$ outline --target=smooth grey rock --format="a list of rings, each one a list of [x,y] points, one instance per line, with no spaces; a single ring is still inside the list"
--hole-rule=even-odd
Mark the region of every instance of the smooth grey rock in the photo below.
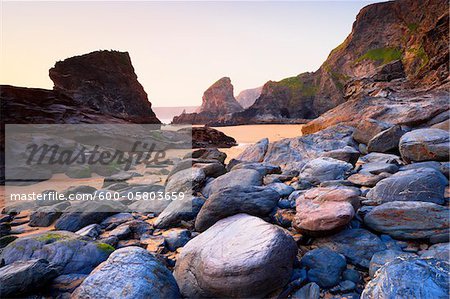
[[[358,283],[361,281],[361,276],[358,271],[357,271],[353,269],[347,269],[343,271],[342,276],[343,280],[348,280],[353,282],[357,284]]]
[[[449,134],[447,131],[439,129],[418,129],[404,134],[400,140],[399,149],[403,159],[408,162],[413,161],[415,162],[432,160],[437,161],[449,161],[450,157],[450,139]]]
[[[364,218],[364,223],[373,230],[386,234],[399,239],[427,239],[435,235],[448,234],[450,231],[449,208],[428,202],[411,201],[407,202],[394,201],[380,205],[371,210]]]
[[[171,202],[159,215],[155,222],[154,221],[154,226],[158,228],[166,228],[179,225],[181,221],[187,221],[191,220],[195,218],[199,212],[205,201],[203,198],[191,196],[185,196],[184,199],[175,200]]]
[[[65,230],[69,231],[74,232],[88,225],[101,222],[108,217],[122,211],[127,211],[127,208],[122,204],[116,201],[83,201],[85,202],[78,203],[65,210],[61,217],[56,221],[55,226],[56,230]]]
[[[221,220],[204,232],[187,243],[178,258],[175,267],[174,274],[183,296],[188,297],[263,297],[288,283],[291,276],[294,259],[297,253],[297,246],[294,240],[282,229],[274,225],[267,223],[256,217],[243,214],[239,214]]]
[[[173,229],[163,232],[163,234],[162,234],[164,238],[166,247],[171,251],[176,251],[176,249],[184,246],[191,238],[191,233],[189,230],[185,229]]]
[[[202,169],[198,168],[190,168],[188,169],[182,170],[176,173],[169,178],[166,184],[165,188],[165,192],[169,193],[174,192],[183,192],[187,194],[191,193],[194,191],[198,191],[202,186],[206,178],[205,173]]]
[[[374,254],[370,262],[369,270],[369,274],[371,278],[373,278],[377,270],[379,269],[387,263],[394,260],[399,257],[412,257],[417,256],[416,254],[395,250],[384,250],[386,251],[381,251]]]
[[[419,162],[405,165],[401,167],[400,166],[400,171],[410,170],[414,169],[427,168],[431,168],[436,170],[439,171],[441,170],[441,163],[440,163],[436,161],[427,161],[423,162]]]
[[[264,138],[259,141],[253,145],[250,146],[245,149],[242,153],[238,155],[236,159],[241,161],[250,162],[262,162],[267,151],[269,145],[269,141],[268,138]]]
[[[354,130],[353,127],[342,125],[337,125],[315,133],[297,137],[284,139],[274,142],[270,144],[264,157],[264,161],[275,165],[279,165],[283,170],[288,170],[293,169],[298,170],[309,161],[313,159],[318,158],[323,154],[330,151],[345,148],[346,146],[357,147],[357,145],[351,136]]]
[[[205,174],[206,177],[211,177],[216,178],[226,173],[227,171],[225,167],[222,163],[216,162],[218,163],[197,163],[192,166],[196,168],[202,169]]]
[[[340,282],[342,273],[346,268],[346,262],[345,257],[327,248],[319,248],[307,252],[302,258],[300,262],[301,266],[306,268],[309,281],[317,283],[320,287],[327,288],[332,287],[336,285]]]
[[[260,172],[252,169],[238,169],[230,172],[219,177],[215,179],[206,185],[202,192],[206,197],[208,197],[222,189],[229,187],[232,188],[240,186],[246,187],[251,186],[261,186],[263,177]]]
[[[291,295],[291,298],[296,299],[319,299],[320,297],[320,288],[316,283],[312,282],[307,284],[301,288]]]
[[[379,152],[383,153],[394,150],[398,148],[400,138],[406,133],[399,125],[395,125],[385,130],[380,132],[371,138],[368,143],[367,148],[368,152]]]
[[[359,173],[371,174],[378,175],[382,173],[389,173],[393,174],[397,172],[398,172],[399,168],[397,165],[388,163],[378,162],[372,162],[364,164],[363,164],[360,170],[359,169]]]
[[[257,163],[255,162],[251,163],[247,162],[243,162],[236,165],[232,167],[230,171],[241,169],[252,169],[258,171],[263,176],[270,174],[280,174],[282,169],[278,166],[268,163]]]
[[[340,149],[333,150],[325,152],[320,156],[324,157],[328,157],[343,161],[349,163],[353,165],[355,165],[358,160],[360,153],[358,150],[353,147],[349,146],[345,146],[344,148]]]
[[[47,284],[51,280],[58,275],[56,269],[52,268],[48,261],[44,259],[33,259],[25,261],[18,261],[0,268],[0,293],[2,298],[14,297],[38,290]]]
[[[450,260],[450,243],[438,243],[440,244],[435,244],[429,247],[428,249],[421,253],[421,257],[424,258],[433,258],[448,261]]]
[[[315,239],[313,244],[319,247],[325,247],[342,254],[346,257],[351,264],[368,269],[371,258],[377,252],[386,250],[385,244],[375,235],[364,229],[348,229],[328,237]]]
[[[150,253],[146,250],[139,247],[131,246],[116,250],[105,262],[96,267],[75,291],[70,298],[103,298],[107,299],[124,298],[134,299],[137,298],[181,298],[177,284],[170,271],[163,265]]]
[[[353,134],[353,137],[357,142],[362,143],[367,145],[371,139],[379,133],[390,128],[392,125],[388,123],[375,120],[376,119],[366,118],[368,119],[364,119],[357,125],[356,129]]]
[[[431,202],[443,205],[445,188],[448,183],[447,178],[438,171],[430,168],[422,168],[420,169],[402,171],[398,172],[391,176],[378,182],[375,187],[370,190],[367,195],[367,198],[381,204],[382,203],[396,201],[418,201]]]
[[[4,259],[6,266],[17,261],[26,261],[31,259],[42,258],[47,260],[55,266],[61,274],[78,273],[84,274],[88,273],[101,262],[107,259],[110,253],[115,249],[110,246],[102,243],[88,241],[83,237],[71,232],[63,231],[51,231],[28,236],[22,237],[14,241],[5,247],[0,255],[0,259]]]
[[[351,164],[338,160],[331,158],[324,157],[322,158],[318,158],[310,161],[301,169],[300,174],[300,178],[307,180],[314,184],[320,184],[321,182],[333,180],[341,180],[345,179],[349,176],[350,172],[353,168]]]
[[[281,197],[288,197],[295,189],[292,187],[286,184],[282,183],[272,183],[268,185],[265,186],[268,188],[270,188],[278,192]]]
[[[75,233],[79,235],[84,236],[91,237],[89,238],[95,239],[99,236],[101,232],[101,228],[99,224],[91,224],[75,232]]]
[[[217,148],[201,148],[203,149],[198,149],[194,150],[191,154],[186,155],[185,158],[192,157],[190,158],[199,159],[207,159],[205,160],[211,159],[216,160],[223,164],[224,164],[227,154],[218,150]]]
[[[398,258],[382,267],[377,273],[376,277],[367,284],[361,295],[361,299],[390,298],[409,298],[413,299],[432,298],[448,298],[449,291],[449,278],[450,266],[448,262],[432,259],[408,258]]]
[[[279,193],[271,188],[254,186],[244,187],[246,186],[236,186],[222,189],[210,196],[201,209],[197,216],[195,223],[196,230],[201,232],[206,230],[219,220],[236,214],[242,213],[262,217],[266,216],[275,208],[280,197]]]
[[[101,227],[105,229],[112,229],[125,222],[134,220],[133,214],[129,213],[118,213],[116,214],[111,216],[103,220],[100,224]]]
[[[30,220],[29,225],[33,227],[48,227],[61,216],[63,210],[69,206],[69,203],[62,203],[50,206],[45,206],[41,207],[34,211],[30,215]]]

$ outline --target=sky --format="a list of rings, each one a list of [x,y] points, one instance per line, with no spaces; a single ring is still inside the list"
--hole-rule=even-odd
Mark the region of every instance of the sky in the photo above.
[[[311,1],[193,2],[155,2],[143,1],[129,2],[107,1],[98,2],[88,1],[55,1],[51,2],[1,1],[0,84],[52,89],[53,85],[47,74],[56,61],[102,49],[128,51],[139,80],[148,94],[153,106],[160,107],[200,105],[203,92],[218,79],[225,76],[230,76],[236,96],[241,90],[261,86],[270,79],[276,81],[304,72],[318,69],[331,50],[341,43],[349,33],[358,11],[363,7],[377,1]]]

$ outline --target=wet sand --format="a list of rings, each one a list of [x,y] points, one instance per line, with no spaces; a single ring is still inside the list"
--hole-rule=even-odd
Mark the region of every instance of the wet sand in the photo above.
[[[236,139],[238,146],[230,148],[225,148],[219,149],[227,154],[227,161],[237,156],[248,146],[255,143],[264,138],[269,138],[270,143],[285,138],[290,138],[300,136],[302,135],[301,130],[303,126],[302,124],[268,124],[266,125],[248,125],[240,126],[218,127],[213,127],[216,129]]]

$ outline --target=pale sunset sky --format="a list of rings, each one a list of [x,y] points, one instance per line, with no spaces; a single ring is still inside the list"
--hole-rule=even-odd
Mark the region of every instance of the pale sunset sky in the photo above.
[[[231,2],[105,2],[79,1],[75,2],[61,1],[46,2],[38,1],[1,1],[1,30],[0,83],[28,87],[52,88],[53,84],[48,76],[48,70],[56,61],[101,49],[111,49],[129,52],[138,78],[148,94],[154,107],[200,105],[203,92],[214,82],[225,75],[231,78],[236,95],[243,89],[259,87],[269,80],[278,80],[307,71],[315,71],[326,58],[330,51],[342,42],[350,32],[353,21],[361,8],[376,1],[349,1]]]

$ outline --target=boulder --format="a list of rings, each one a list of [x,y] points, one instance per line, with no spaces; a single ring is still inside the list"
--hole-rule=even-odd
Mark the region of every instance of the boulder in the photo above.
[[[340,149],[333,150],[325,152],[320,156],[324,157],[328,157],[339,160],[355,165],[360,155],[360,152],[353,147],[349,146],[345,146],[344,148]]]
[[[439,161],[448,161],[450,158],[450,138],[447,131],[439,129],[418,129],[404,134],[400,140],[399,147],[402,158],[406,161],[413,161],[415,162],[432,160]]]
[[[173,229],[165,231],[162,234],[164,238],[165,242],[166,248],[171,251],[176,251],[178,247],[179,248],[184,246],[191,238],[191,233],[189,230],[185,229]]]
[[[64,212],[60,218],[56,222],[54,227],[58,230],[65,230],[69,231],[74,232],[88,225],[101,222],[108,217],[122,211],[126,211],[128,209],[125,206],[118,202],[98,201],[85,201],[72,206]]]
[[[300,262],[301,266],[307,268],[307,274],[309,281],[317,283],[320,287],[327,288],[332,287],[336,285],[340,282],[342,273],[346,268],[347,264],[344,256],[326,248],[319,248],[307,252],[302,258]]]
[[[320,248],[325,247],[344,255],[351,264],[368,269],[372,256],[377,252],[382,251],[387,249],[385,244],[381,241],[379,237],[366,230],[357,228],[359,229],[348,229],[331,236],[315,239],[313,244]]]
[[[397,201],[382,204],[372,209],[364,218],[364,223],[373,230],[387,234],[394,238],[403,239],[427,239],[433,236],[448,234],[450,231],[449,208],[428,202],[412,201],[405,202]]]
[[[270,174],[278,174],[282,173],[280,167],[269,163],[249,162],[241,162],[231,167],[230,171],[234,170],[243,169],[252,169],[257,171],[261,173],[262,177],[263,176]]]
[[[410,170],[414,169],[427,168],[431,168],[442,172],[441,169],[441,163],[440,163],[436,161],[427,161],[423,162],[419,162],[405,165],[400,167],[400,171]],[[443,173],[444,175],[446,174],[444,173]]]
[[[256,217],[243,214],[239,214],[221,220],[204,232],[187,243],[178,258],[175,267],[174,274],[183,296],[188,297],[230,297],[234,298],[253,297],[263,297],[287,284],[291,276],[294,259],[297,253],[297,247],[295,241],[283,229],[265,222]]]
[[[75,232],[75,233],[79,235],[88,237],[94,239],[95,239],[100,235],[101,231],[101,226],[98,224],[91,224]]]
[[[346,226],[352,219],[355,214],[355,210],[359,205],[359,198],[360,192],[357,188],[339,187],[319,187],[307,191],[296,199],[296,214],[293,225],[295,229],[304,234],[318,236],[338,231]]]
[[[392,125],[387,123],[378,121],[374,119],[366,118],[368,119],[365,119],[361,120],[353,134],[353,137],[357,142],[362,143],[367,145],[371,139],[372,139],[378,134],[390,128]]]
[[[106,259],[115,248],[103,243],[88,241],[83,237],[73,233],[65,231],[51,231],[22,237],[7,245],[0,254],[0,259],[4,260],[6,265],[19,261],[25,261],[33,259],[46,259],[62,274],[76,273],[85,274],[89,273],[93,268]]]
[[[387,264],[379,270],[374,278],[366,286],[361,295],[361,299],[390,298],[413,298],[417,299],[424,298],[448,298],[449,291],[449,280],[450,264],[446,261],[431,259],[423,259],[414,257],[408,258],[398,258]]]
[[[367,198],[372,200],[378,203],[382,203],[394,201],[418,201],[431,202],[439,204],[444,204],[444,193],[446,185],[448,185],[448,179],[440,172],[430,168],[423,168],[421,169],[402,171],[398,172],[391,176],[378,182],[375,187],[368,192]]]
[[[380,132],[371,138],[367,145],[368,152],[379,152],[383,153],[387,152],[392,151],[398,148],[399,143],[400,139],[405,133],[405,131],[399,125],[395,125],[385,130]]]
[[[446,261],[448,261],[450,257],[450,243],[438,243],[440,244],[435,244],[429,247],[428,249],[421,253],[421,257],[424,258],[431,258],[438,259]]]
[[[324,157],[322,158],[318,158],[310,161],[301,169],[300,174],[300,178],[307,180],[314,184],[318,184],[325,181],[336,180],[341,180],[347,178],[353,168],[352,164],[331,158]]]
[[[191,158],[196,159],[209,160],[211,159],[216,160],[223,164],[225,163],[225,160],[227,156],[225,153],[220,151],[216,148],[202,148],[200,149],[195,150],[190,154],[186,155],[185,158]]]
[[[391,176],[391,174],[387,173],[381,173],[377,175],[369,173],[362,173],[360,172],[349,176],[347,180],[353,184],[360,186],[371,187],[373,187],[380,181]]]
[[[222,189],[229,187],[229,188],[240,186],[246,187],[253,186],[261,186],[263,177],[260,172],[252,169],[237,169],[239,170],[232,171],[215,179],[211,182],[206,185],[202,191],[205,196],[208,197]]]
[[[320,288],[316,283],[312,282],[307,284],[303,287],[298,290],[291,295],[291,298],[296,299],[319,299],[320,297]]]
[[[412,257],[417,256],[416,254],[397,250],[384,250],[386,251],[381,251],[374,254],[370,262],[369,270],[369,274],[372,279],[375,275],[376,271],[382,267],[389,262],[390,262],[394,260],[399,257],[405,258],[406,257]]]
[[[179,290],[176,282],[172,274],[157,258],[147,251],[139,247],[131,246],[125,248],[117,249],[108,259],[93,270],[89,275],[73,293],[71,298],[127,298],[131,299],[138,298],[180,298]]]
[[[397,165],[389,163],[377,162],[369,162],[371,163],[366,163],[362,165],[361,169],[359,171],[360,173],[373,174],[377,175],[383,173],[390,173],[392,174],[398,172],[399,168]]]
[[[265,139],[262,139],[256,143],[247,147],[246,148],[243,152],[239,154],[236,158],[238,160],[246,162],[262,162],[267,151],[269,145],[269,141],[268,138],[263,138]]]
[[[292,187],[286,184],[282,183],[272,183],[265,186],[278,192],[281,197],[288,197],[295,189]]]
[[[198,191],[202,186],[206,178],[205,173],[202,169],[198,168],[190,168],[188,169],[182,170],[172,175],[168,180],[165,187],[165,192],[169,193],[174,192],[183,192],[188,194],[194,191]]]
[[[196,230],[201,232],[204,231],[221,219],[234,215],[242,213],[246,213],[250,215],[261,217],[267,216],[275,208],[280,197],[279,193],[271,188],[255,186],[236,186],[221,189],[208,198],[196,218],[195,225]]]
[[[268,148],[263,161],[276,165],[279,165],[282,169],[289,170],[293,169],[298,170],[307,162],[313,159],[321,157],[326,152],[345,148],[348,146],[356,148],[357,146],[351,135],[355,129],[352,127],[338,125],[316,133],[293,138],[284,139],[271,143]]]
[[[65,207],[58,204],[59,205],[47,206],[41,207],[37,209],[30,214],[30,220],[29,225],[33,227],[47,227],[51,225],[55,220],[59,218],[62,213],[62,209],[59,207]]]
[[[100,226],[104,229],[112,229],[125,222],[131,221],[135,219],[131,213],[118,213],[116,214],[111,216],[103,220],[100,224]]]
[[[205,200],[199,197],[190,196],[186,196],[183,200],[175,200],[170,203],[159,215],[153,225],[158,228],[166,228],[179,225],[181,221],[188,221],[194,219],[197,215],[203,205]]]
[[[38,290],[46,285],[51,280],[58,275],[57,270],[52,267],[46,259],[31,259],[24,261],[18,261],[0,268],[0,293],[3,298],[14,297]]]

